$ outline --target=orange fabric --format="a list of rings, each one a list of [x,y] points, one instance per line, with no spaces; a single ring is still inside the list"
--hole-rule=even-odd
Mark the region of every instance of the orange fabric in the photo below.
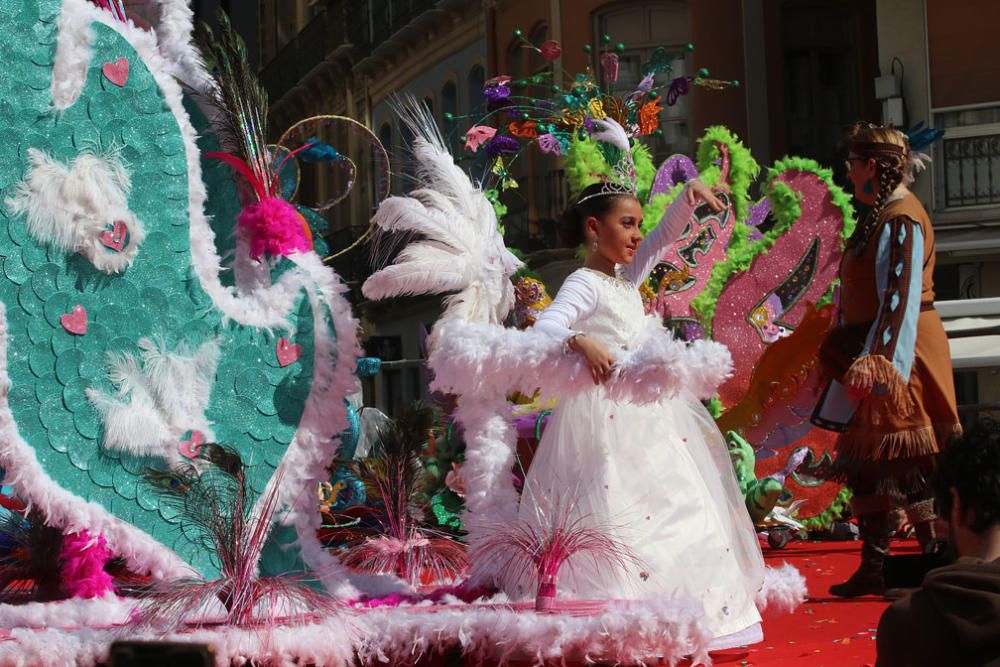
[[[749,386],[742,400],[722,414],[716,421],[721,432],[735,431],[744,434],[759,423],[763,414],[776,402],[796,396],[802,383],[806,381],[818,354],[818,349],[833,318],[833,306],[828,306],[818,309],[812,304],[807,304],[803,320],[788,337],[779,339],[767,347],[753,369]]]

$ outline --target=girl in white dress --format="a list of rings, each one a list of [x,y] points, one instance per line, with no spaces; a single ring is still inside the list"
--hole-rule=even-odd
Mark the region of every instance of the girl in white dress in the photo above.
[[[638,289],[666,249],[679,236],[699,200],[720,211],[723,205],[703,183],[693,180],[667,210],[657,227],[644,240],[640,231],[642,208],[635,196],[607,192],[601,183],[585,189],[563,219],[563,227],[587,248],[584,267],[569,275],[552,303],[538,318],[533,328],[563,341],[567,352],[581,355],[589,367],[595,387],[561,402],[551,416],[526,477],[519,515],[525,521],[537,521],[573,501],[575,517],[600,526],[614,526],[615,537],[632,549],[641,565],[629,571],[598,568],[584,558],[559,575],[558,589],[561,596],[590,599],[638,599],[661,596],[690,597],[703,603],[705,623],[714,638],[709,648],[721,649],[762,640],[755,597],[763,582],[763,562],[758,540],[741,497],[723,437],[703,405],[689,392],[642,406],[610,399],[602,387],[620,353],[632,347],[648,324]]]

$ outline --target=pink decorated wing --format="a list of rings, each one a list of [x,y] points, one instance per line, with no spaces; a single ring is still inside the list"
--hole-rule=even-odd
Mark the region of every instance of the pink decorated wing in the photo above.
[[[841,254],[840,247],[844,212],[833,202],[828,184],[810,171],[790,169],[777,176],[773,183],[784,183],[797,193],[801,212],[798,218],[767,252],[757,255],[748,270],[733,277],[727,282],[717,301],[712,325],[713,339],[728,346],[735,366],[734,375],[719,389],[723,405],[732,405],[740,400],[749,385],[752,369],[768,344],[785,336],[802,321],[806,303],[818,303],[837,275]]]
[[[716,195],[727,206],[723,211],[716,213],[706,204],[697,207],[679,238],[664,254],[650,275],[650,286],[655,290],[656,294],[651,310],[676,320],[696,320],[691,312],[690,304],[706,286],[715,264],[724,260],[734,225],[734,217],[729,192],[721,191]]]

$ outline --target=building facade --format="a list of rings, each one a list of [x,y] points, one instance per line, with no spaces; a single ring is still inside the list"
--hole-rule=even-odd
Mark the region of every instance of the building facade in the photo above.
[[[657,46],[667,47],[675,76],[706,67],[714,78],[740,80],[741,86],[720,91],[696,89],[660,116],[664,134],[652,148],[659,159],[676,152],[691,154],[697,139],[708,125],[724,124],[742,137],[762,166],[789,153],[814,158],[843,176],[841,134],[853,120],[888,120],[906,128],[920,121],[947,131],[932,150],[933,166],[913,187],[936,221],[939,300],[979,299],[945,313],[970,311],[990,326],[969,329],[948,324],[965,332],[953,339],[961,403],[990,405],[1000,402],[997,371],[982,350],[990,345],[992,317],[1000,315],[990,298],[1000,298],[1000,56],[991,46],[993,28],[1000,24],[1000,5],[987,0],[756,0],[259,0],[261,74],[272,96],[273,126],[280,127],[309,114],[334,113],[352,116],[372,127],[392,155],[393,192],[407,190],[413,173],[405,151],[408,137],[392,113],[392,93],[411,95],[427,103],[460,156],[462,132],[476,121],[482,109],[482,83],[496,74],[558,82],[563,73],[584,72],[605,35],[622,44],[620,85],[638,82],[640,65]],[[571,251],[556,249],[555,223],[566,204],[566,185],[557,165],[544,155],[530,154],[518,162],[518,189],[505,192],[507,244],[525,251],[553,292],[574,265]],[[364,304],[361,310],[372,348],[391,362],[371,397],[384,410],[427,393],[421,369],[420,333],[440,312],[437,299],[412,299],[390,304]],[[358,190],[331,218],[333,248],[347,246],[364,231],[374,205],[372,184],[359,183]],[[367,251],[356,251],[333,262],[339,273],[357,286],[371,270]],[[533,45],[556,39],[563,51],[553,63],[542,58],[515,35],[515,29]],[[302,188],[318,198],[330,185],[318,176]],[[485,165],[470,158],[464,163],[474,175],[481,175]]]

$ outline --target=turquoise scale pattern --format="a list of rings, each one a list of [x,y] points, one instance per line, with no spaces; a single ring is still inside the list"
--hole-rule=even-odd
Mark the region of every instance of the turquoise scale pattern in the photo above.
[[[82,151],[118,147],[131,172],[133,188],[128,205],[149,232],[132,267],[111,277],[97,271],[85,258],[40,245],[29,236],[24,221],[0,209],[0,297],[8,310],[8,370],[13,384],[8,400],[21,436],[32,447],[49,477],[84,500],[96,502],[173,550],[207,577],[217,574],[217,564],[190,528],[152,493],[142,476],[145,470],[162,466],[160,460],[136,457],[102,448],[102,421],[84,394],[87,388],[113,392],[104,367],[107,352],[138,352],[137,341],[142,337],[163,336],[170,350],[185,342],[194,348],[211,339],[218,339],[222,352],[207,412],[218,441],[236,447],[249,469],[249,484],[256,495],[264,489],[292,439],[311,389],[314,319],[305,293],[299,295],[290,323],[303,355],[285,369],[277,363],[275,335],[223,321],[194,274],[189,244],[187,164],[180,129],[151,74],[128,42],[107,26],[92,24],[95,40],[80,100],[62,113],[51,112],[50,88],[59,8],[58,0],[0,0],[0,25],[8,26],[0,42],[0,56],[5,64],[0,83],[0,136],[7,155],[0,163],[0,200],[9,196],[11,187],[25,176],[28,147],[42,149],[66,164]],[[233,214],[238,208],[232,183],[215,167],[205,173],[210,190],[219,248],[225,252]],[[100,65],[122,56],[130,60],[130,76],[122,89],[103,79]],[[77,337],[62,329],[59,318],[79,304],[88,310],[87,334]]]

